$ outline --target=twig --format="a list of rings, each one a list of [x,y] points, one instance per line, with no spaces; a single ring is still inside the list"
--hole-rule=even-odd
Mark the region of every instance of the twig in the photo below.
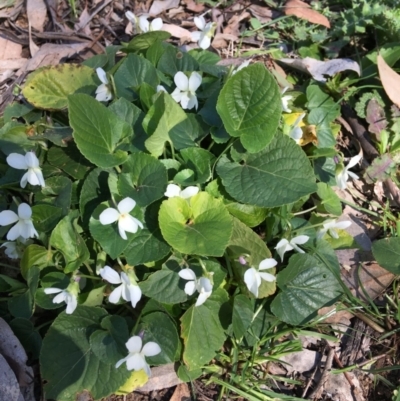
[[[322,390],[322,388],[327,380],[332,366],[334,355],[334,349],[329,347],[329,351],[328,354],[323,373],[319,382],[315,388],[309,396],[308,399],[319,399],[320,397],[320,393]]]
[[[308,390],[315,376],[316,372],[318,369],[318,364],[314,369],[309,379],[308,380],[306,385],[304,389],[301,397],[303,398],[305,397]]]

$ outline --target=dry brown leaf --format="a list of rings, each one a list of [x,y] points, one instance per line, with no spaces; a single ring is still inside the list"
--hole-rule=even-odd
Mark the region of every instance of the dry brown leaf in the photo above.
[[[173,8],[177,8],[179,6],[180,0],[154,0],[150,8],[149,12],[150,16],[154,16],[153,17],[157,16],[163,12]]]
[[[223,29],[223,34],[228,34],[235,35],[237,38],[240,34],[240,22],[244,19],[245,19],[251,16],[248,12],[244,12],[239,15],[235,15],[228,21],[228,25]]]
[[[163,24],[162,30],[170,33],[173,37],[181,39],[186,39],[191,42],[191,35],[190,31],[186,29],[173,24]]]
[[[227,42],[233,41],[234,42],[238,41],[238,37],[236,35],[220,33],[217,33],[215,36],[213,41],[212,42],[212,47],[217,48],[222,48],[227,47]]]
[[[87,7],[85,7],[81,14],[80,13],[79,22],[75,24],[75,31],[81,31],[87,35],[90,36],[91,34],[91,30],[88,24],[91,21],[92,17],[90,13],[88,12]]]
[[[377,62],[379,74],[383,87],[390,100],[398,107],[400,107],[400,75],[395,72],[385,61],[381,55],[379,54],[377,58]]]
[[[35,29],[40,32],[43,32],[47,14],[47,9],[44,0],[27,0],[27,17],[31,27]]]
[[[17,17],[25,1],[23,0],[17,0],[13,7],[9,7],[2,9],[0,9],[0,18],[9,18],[13,20]]]
[[[29,48],[31,56],[34,57],[35,55],[39,50],[39,48],[35,43],[32,38],[32,28],[30,22],[28,22],[28,26],[29,42]]]
[[[182,383],[177,386],[171,398],[170,397],[170,401],[190,401],[191,399],[190,392],[187,384],[186,383]]]
[[[17,58],[19,59],[4,60],[0,60],[0,72],[6,71],[9,70],[16,70],[21,68],[25,65],[28,60],[29,59],[21,58]],[[1,82],[1,78],[0,80]]]
[[[269,8],[254,4],[250,4],[249,10],[253,15],[255,17],[263,24],[271,21],[273,14],[271,10]]]
[[[183,2],[188,10],[193,12],[197,14],[199,14],[203,12],[205,8],[204,4],[200,3],[198,4],[193,0],[183,0]]]
[[[17,59],[21,57],[22,49],[22,45],[0,37],[0,61],[2,60]]]
[[[309,21],[309,22],[322,25],[330,29],[330,23],[328,19],[317,11],[312,9],[310,5],[300,0],[290,0],[285,4],[284,11],[285,15],[293,15],[299,18]]]
[[[182,382],[178,377],[175,371],[173,362],[170,364],[164,365],[157,367],[151,369],[152,374],[148,381],[147,381],[145,385],[135,390],[141,392],[146,392],[158,390],[178,385]]]

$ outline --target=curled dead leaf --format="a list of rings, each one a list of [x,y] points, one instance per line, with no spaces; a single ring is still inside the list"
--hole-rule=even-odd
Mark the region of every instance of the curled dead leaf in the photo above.
[[[297,17],[308,21],[315,24],[319,24],[329,28],[331,27],[328,19],[317,11],[312,9],[310,5],[300,0],[288,0],[284,8],[285,15],[293,15]]]
[[[187,39],[187,41],[191,41],[191,35],[190,31],[174,24],[163,24],[162,30],[170,33],[172,37],[174,37],[180,39]]]
[[[380,78],[384,89],[387,95],[392,102],[398,107],[400,107],[400,75],[395,72],[385,61],[381,55],[379,54],[377,58],[377,64]]]

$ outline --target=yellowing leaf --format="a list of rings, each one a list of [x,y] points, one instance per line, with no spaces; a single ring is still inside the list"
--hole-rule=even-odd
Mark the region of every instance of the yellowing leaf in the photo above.
[[[316,126],[314,125],[309,125],[302,128],[303,133],[302,137],[299,141],[299,146],[304,146],[310,143],[312,143],[316,146],[318,144],[318,140],[316,132]]]
[[[400,107],[400,75],[395,72],[385,61],[381,55],[379,54],[377,58],[377,64],[380,78],[384,89],[386,93],[392,102],[398,107]]]
[[[148,380],[148,376],[144,371],[143,369],[139,371],[133,371],[131,375],[125,383],[117,390],[115,394],[120,395],[125,395],[130,393],[134,391],[138,388],[143,386]]]
[[[297,113],[284,114],[282,115],[285,125],[293,126],[298,118],[303,114],[305,113],[301,112],[295,112]],[[300,127],[306,126],[302,119],[298,125]]]

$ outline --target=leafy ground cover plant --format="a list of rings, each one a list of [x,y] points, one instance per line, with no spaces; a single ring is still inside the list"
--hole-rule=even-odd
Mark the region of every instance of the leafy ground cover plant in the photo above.
[[[335,148],[337,127],[333,122],[340,108],[324,87],[313,81],[303,93],[284,91],[262,63],[255,63],[236,70],[218,66],[219,57],[203,49],[185,53],[165,41],[170,34],[150,29],[119,48],[125,56],[115,63],[115,48],[82,63],[40,68],[29,76],[21,92],[27,102],[11,104],[5,111],[0,130],[1,160],[1,193],[0,232],[6,239],[2,245],[10,258],[20,258],[20,277],[0,276],[1,289],[11,297],[1,301],[2,310],[28,324],[34,314],[40,327],[48,327],[40,352],[40,363],[46,397],[64,401],[74,400],[77,393],[88,389],[95,399],[132,390],[150,374],[149,366],[177,362],[177,373],[185,382],[201,375],[204,369],[221,369],[228,363],[250,360],[251,366],[262,363],[272,340],[284,339],[285,327],[300,326],[315,320],[320,307],[334,304],[346,290],[339,279],[339,264],[333,249],[352,245],[353,239],[343,230],[351,223],[337,220],[342,215],[341,202],[331,187],[337,185],[344,189],[362,155],[356,156],[348,162]],[[285,339],[277,352],[281,354],[299,347],[298,343]]]

